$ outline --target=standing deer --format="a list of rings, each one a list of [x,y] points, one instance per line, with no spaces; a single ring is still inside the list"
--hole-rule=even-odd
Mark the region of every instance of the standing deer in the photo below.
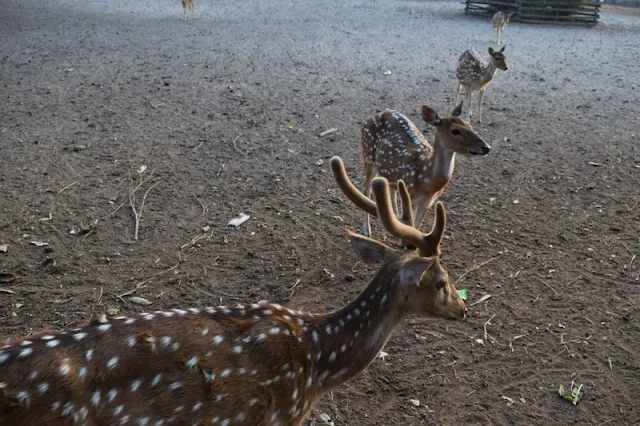
[[[139,425],[144,426],[167,425],[254,425],[289,426],[300,425],[317,401],[335,387],[355,376],[374,360],[396,326],[409,315],[422,315],[459,320],[466,319],[467,308],[439,260],[439,247],[446,223],[444,206],[438,202],[434,225],[430,234],[424,234],[414,227],[410,215],[401,221],[393,214],[388,181],[382,177],[373,181],[374,203],[360,193],[368,209],[373,206],[388,232],[415,246],[418,250],[395,249],[375,240],[349,232],[348,236],[355,250],[366,263],[380,265],[377,274],[357,298],[341,309],[325,314],[302,313],[276,304],[235,305],[185,310],[179,309],[99,319],[82,328],[64,332],[44,332],[8,343],[0,349],[0,424],[6,426]],[[401,195],[411,211],[410,200],[405,189]]]
[[[189,11],[192,19],[195,19],[195,12],[196,0],[182,0],[183,12],[183,16],[184,20],[188,20],[189,18]]]
[[[470,124],[460,118],[462,107],[461,103],[452,111],[451,116],[441,118],[433,109],[425,105],[422,106],[422,117],[425,122],[435,127],[435,135],[432,147],[422,133],[411,120],[394,110],[386,110],[368,119],[361,128],[361,141],[364,166],[364,194],[369,198],[373,179],[377,175],[387,178],[394,190],[399,180],[403,180],[407,185],[415,210],[415,223],[419,228],[428,210],[439,197],[451,179],[454,169],[456,154],[486,155],[490,150],[490,146],[474,132]],[[364,225],[364,235],[371,236],[370,216],[366,213]],[[395,208],[395,190],[393,194]]]
[[[459,59],[456,74],[458,85],[456,91],[456,102],[457,104],[461,89],[464,87],[469,107],[468,116],[468,121],[471,121],[471,101],[473,91],[479,91],[478,109],[478,121],[482,123],[481,109],[486,88],[496,73],[497,68],[507,72],[506,58],[504,54],[505,47],[504,45],[498,52],[489,46],[488,51],[491,56],[488,66],[483,59],[473,50],[468,50],[462,53]]]
[[[492,18],[493,30],[493,36],[492,41],[498,45],[502,43],[502,37],[506,29],[510,19],[513,15],[513,12],[505,12],[499,11],[494,14]]]

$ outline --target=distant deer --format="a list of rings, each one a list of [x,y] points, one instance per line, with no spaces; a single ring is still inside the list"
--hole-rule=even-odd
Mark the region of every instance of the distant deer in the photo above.
[[[393,190],[399,180],[405,180],[415,208],[415,224],[419,228],[428,210],[443,192],[453,175],[456,154],[486,155],[490,150],[490,146],[474,132],[470,124],[460,118],[462,107],[461,102],[452,112],[450,117],[440,117],[432,108],[422,105],[422,117],[425,122],[435,127],[435,135],[432,147],[423,134],[410,119],[394,110],[386,110],[368,119],[361,128],[361,141],[364,166],[364,194],[369,198],[373,179],[377,174],[388,179]],[[364,235],[371,236],[370,216],[366,213],[364,225]],[[394,190],[393,194],[395,208],[396,195]]]
[[[182,0],[183,12],[183,18],[186,20],[190,19],[189,18],[189,12],[191,15],[191,19],[195,19],[195,12],[196,0]]]
[[[459,59],[456,74],[458,85],[456,91],[456,104],[458,101],[461,89],[464,87],[469,108],[468,113],[468,121],[471,121],[471,101],[473,91],[479,91],[478,108],[478,121],[482,122],[481,110],[485,91],[488,85],[496,73],[497,68],[507,72],[506,58],[504,54],[505,47],[504,45],[498,52],[489,46],[488,51],[491,56],[488,66],[485,62],[474,50],[468,50],[462,53]]]
[[[510,19],[513,16],[513,12],[505,12],[499,11],[494,14],[492,18],[493,28],[493,36],[492,41],[498,45],[502,43],[502,37],[506,29]]]
[[[435,221],[431,234],[424,234],[414,227],[410,216],[401,221],[393,214],[388,181],[377,177],[372,185],[376,203],[359,194],[368,208],[373,206],[388,232],[412,244],[418,250],[399,250],[360,235],[347,233],[352,245],[364,262],[380,265],[378,272],[359,296],[343,308],[326,314],[303,313],[275,304],[230,305],[206,308],[178,309],[98,319],[85,327],[65,332],[44,332],[8,343],[0,349],[0,423],[4,426],[140,425],[144,426],[167,425],[264,425],[279,426],[300,425],[315,404],[332,389],[358,374],[374,360],[389,338],[395,326],[411,314],[459,320],[466,319],[467,308],[439,260],[439,247],[446,224],[444,205],[437,203]],[[411,211],[409,194],[403,191],[403,200]],[[356,189],[348,182],[340,186]]]

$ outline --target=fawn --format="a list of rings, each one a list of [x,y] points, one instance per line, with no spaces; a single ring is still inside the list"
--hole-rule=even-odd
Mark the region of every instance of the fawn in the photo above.
[[[464,87],[469,107],[468,114],[468,121],[471,121],[471,99],[473,91],[479,91],[478,110],[478,121],[482,123],[481,109],[486,88],[496,73],[497,68],[507,72],[506,58],[504,54],[505,47],[504,45],[498,52],[489,46],[488,51],[491,56],[488,66],[483,59],[473,50],[468,50],[462,53],[459,59],[456,74],[458,85],[456,91],[456,104],[462,87]]]
[[[189,18],[189,11],[192,19],[195,19],[195,12],[196,0],[182,0],[183,12],[183,16],[184,20],[188,20]]]
[[[454,169],[456,154],[486,155],[492,149],[483,139],[474,132],[470,124],[460,118],[462,107],[461,102],[452,112],[450,117],[440,117],[430,106],[422,105],[422,117],[425,122],[435,127],[435,135],[432,147],[422,133],[411,120],[394,110],[386,110],[368,119],[361,128],[361,141],[364,166],[364,194],[369,197],[373,178],[378,175],[388,178],[393,190],[399,180],[405,180],[415,208],[415,223],[419,228],[428,210],[442,193],[451,179]],[[364,234],[371,237],[370,215],[365,214]],[[395,190],[393,194],[395,208]]]
[[[493,36],[492,41],[498,45],[502,43],[502,37],[506,29],[510,19],[513,15],[513,12],[505,12],[499,11],[494,14],[492,18],[493,30]]]
[[[467,308],[439,261],[439,247],[446,224],[445,206],[438,202],[432,232],[424,234],[414,227],[410,213],[399,220],[393,214],[388,181],[380,176],[372,184],[375,203],[357,191],[350,182],[339,182],[341,188],[353,189],[357,194],[346,194],[351,199],[364,199],[366,208],[375,207],[377,215],[390,233],[415,246],[418,250],[394,249],[378,241],[348,232],[348,237],[355,250],[366,263],[380,265],[378,272],[356,299],[341,309],[325,314],[304,313],[270,303],[171,310],[99,319],[82,328],[64,332],[44,332],[11,342],[0,349],[0,424],[7,426],[47,425],[51,426],[96,425],[247,425],[293,426],[301,424],[316,402],[333,388],[355,376],[370,364],[385,344],[395,326],[412,314],[459,320],[466,319]],[[400,184],[402,202],[411,211],[411,201],[405,186]]]

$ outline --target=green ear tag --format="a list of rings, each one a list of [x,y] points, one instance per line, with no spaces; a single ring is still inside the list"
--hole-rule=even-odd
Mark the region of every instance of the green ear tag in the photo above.
[[[467,289],[461,289],[457,291],[462,300],[466,301],[468,297]]]

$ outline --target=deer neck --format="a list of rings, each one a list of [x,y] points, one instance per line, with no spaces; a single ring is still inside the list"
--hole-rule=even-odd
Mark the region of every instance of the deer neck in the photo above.
[[[448,148],[436,132],[434,143],[434,151],[431,159],[432,163],[432,170],[431,181],[434,191],[444,188],[450,181],[454,171],[455,163],[455,152]]]
[[[491,59],[488,64],[483,73],[482,83],[481,86],[484,86],[490,82],[494,76],[497,70],[497,68],[495,65],[494,61]]]
[[[399,307],[404,297],[399,291],[392,291],[392,280],[377,276],[357,298],[344,308],[326,316],[312,332],[312,339],[317,350],[315,362],[315,380],[314,385],[324,393],[334,387],[344,383],[364,370],[376,357],[388,340],[395,326],[406,316]]]

